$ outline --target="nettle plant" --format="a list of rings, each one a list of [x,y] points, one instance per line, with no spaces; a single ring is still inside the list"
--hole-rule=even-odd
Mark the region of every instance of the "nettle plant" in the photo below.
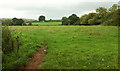
[[[17,46],[17,51],[19,51],[19,46],[21,42],[20,41],[21,35],[22,37],[22,32],[17,32],[14,30],[10,30],[6,25],[4,28],[3,26],[2,33],[2,50],[4,54],[8,54],[15,51],[15,50]]]

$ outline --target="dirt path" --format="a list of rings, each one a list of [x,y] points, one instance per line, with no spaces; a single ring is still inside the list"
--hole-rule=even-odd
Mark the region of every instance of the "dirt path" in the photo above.
[[[37,69],[42,62],[42,60],[45,55],[44,51],[45,52],[46,51],[45,47],[42,47],[38,49],[38,50],[30,60],[24,67],[21,68],[24,69]]]

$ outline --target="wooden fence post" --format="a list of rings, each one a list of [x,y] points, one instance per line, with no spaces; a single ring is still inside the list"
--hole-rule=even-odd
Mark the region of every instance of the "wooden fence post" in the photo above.
[[[14,51],[14,40],[12,40],[12,51]]]
[[[17,54],[19,51],[19,37],[17,35]]]

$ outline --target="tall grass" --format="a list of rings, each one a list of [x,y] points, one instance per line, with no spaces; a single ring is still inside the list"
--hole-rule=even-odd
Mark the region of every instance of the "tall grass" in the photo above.
[[[29,37],[26,41],[26,35],[22,34],[22,33],[21,31],[11,30],[10,27],[5,26],[4,28],[3,26],[2,34],[3,32],[2,37],[3,35],[2,40],[2,46],[3,44],[2,49],[3,47],[2,52],[2,68],[5,69],[17,69],[21,68],[21,66],[25,65],[28,61],[30,57],[32,57],[35,52],[36,52],[40,45],[35,45],[32,43],[30,43],[34,40],[30,40],[30,39]],[[38,46],[39,46],[38,48],[37,46]],[[19,46],[19,50],[18,48]]]
[[[2,33],[3,31],[2,36],[2,50],[4,54],[8,54],[12,52],[14,49],[14,44],[15,40],[12,34],[12,32],[6,25],[4,28],[3,26]]]

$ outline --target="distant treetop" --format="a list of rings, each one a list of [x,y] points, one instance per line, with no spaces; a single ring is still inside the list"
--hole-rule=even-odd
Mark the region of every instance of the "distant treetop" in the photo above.
[[[44,22],[45,20],[45,16],[41,15],[41,17],[40,15],[38,19],[39,21],[40,22]]]

